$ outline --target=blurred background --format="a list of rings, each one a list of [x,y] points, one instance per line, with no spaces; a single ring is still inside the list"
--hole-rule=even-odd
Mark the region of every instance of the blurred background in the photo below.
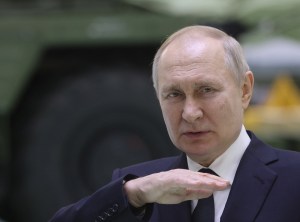
[[[300,0],[212,0],[208,1],[182,0],[0,0],[0,217],[3,221],[14,222],[39,222],[46,221],[61,207],[92,193],[98,188],[109,181],[113,169],[147,160],[175,154],[177,152],[169,140],[151,82],[151,69],[152,59],[161,42],[174,31],[185,26],[198,24],[215,26],[222,29],[239,40],[244,47],[245,53],[256,80],[254,97],[252,103],[245,116],[245,125],[267,142],[285,149],[300,150],[300,96],[299,92],[300,70]]]

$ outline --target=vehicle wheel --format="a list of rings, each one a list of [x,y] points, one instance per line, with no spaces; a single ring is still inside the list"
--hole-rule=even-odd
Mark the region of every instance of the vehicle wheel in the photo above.
[[[76,78],[64,81],[45,95],[38,95],[38,102],[25,105],[18,110],[18,116],[14,122],[14,171],[11,201],[12,210],[17,222],[28,221],[34,222],[47,221],[60,207],[75,201],[91,193],[109,181],[113,169],[152,159],[174,154],[176,151],[170,141],[166,131],[156,97],[149,76],[141,75],[138,71],[129,73],[119,72],[96,72],[86,74]]]

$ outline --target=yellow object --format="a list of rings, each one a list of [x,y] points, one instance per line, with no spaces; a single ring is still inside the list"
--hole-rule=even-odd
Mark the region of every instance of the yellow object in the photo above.
[[[277,77],[273,84],[269,95],[265,104],[265,106],[288,107],[291,106],[299,106],[300,104],[300,96],[299,91],[297,87],[291,77],[287,75],[282,75]]]
[[[300,126],[300,94],[299,90],[291,77],[287,75],[281,75],[276,78],[273,83],[266,100],[264,104],[252,105],[246,110],[244,120],[245,125],[247,128],[267,137],[282,136],[286,136],[299,138]]]

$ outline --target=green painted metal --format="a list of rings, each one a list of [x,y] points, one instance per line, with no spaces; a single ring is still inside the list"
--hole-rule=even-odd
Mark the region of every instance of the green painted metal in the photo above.
[[[126,13],[115,15],[105,15],[95,12],[93,14],[84,12],[80,14],[63,12],[43,15],[27,15],[1,18],[0,23],[0,106],[0,114],[4,114],[10,111],[21,92],[24,86],[27,82],[32,70],[35,66],[42,50],[49,46],[86,45],[128,44],[143,44],[159,41],[173,31],[185,25],[194,23],[191,19],[183,18],[177,18],[141,13]]]
[[[238,21],[253,28],[251,35],[247,40],[254,38],[259,40],[264,37],[269,38],[275,35],[290,37],[296,40],[300,40],[300,32],[299,30],[300,18],[299,10],[300,6],[300,0],[221,0],[200,1],[194,0],[184,0],[186,1],[178,0],[123,0],[134,5],[158,12],[175,16],[192,16],[209,21],[221,22],[227,20]]]
[[[93,1],[91,0],[84,3],[84,1],[70,1],[71,5],[58,5],[64,1],[29,1],[21,3],[18,1],[13,2],[9,1],[0,2],[0,121],[0,145],[6,149],[0,149],[0,163],[9,159],[9,136],[8,138],[9,129],[8,118],[14,107],[30,80],[34,69],[38,65],[39,59],[44,49],[54,46],[74,46],[78,45],[82,46],[121,45],[148,44],[156,42],[161,42],[164,38],[175,30],[187,25],[195,24],[196,20],[192,17],[179,17],[169,16],[148,12],[122,4],[117,1]]]

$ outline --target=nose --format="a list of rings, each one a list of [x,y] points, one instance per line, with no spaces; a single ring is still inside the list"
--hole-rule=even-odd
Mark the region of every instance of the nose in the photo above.
[[[203,112],[201,108],[199,103],[193,99],[187,99],[185,102],[183,109],[182,116],[182,118],[188,122],[188,123],[192,123],[196,121],[198,119],[203,117]]]

